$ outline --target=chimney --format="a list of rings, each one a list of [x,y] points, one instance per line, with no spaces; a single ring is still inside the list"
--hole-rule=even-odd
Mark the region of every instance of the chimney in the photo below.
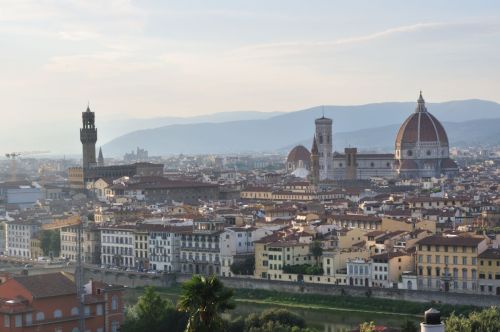
[[[433,308],[428,309],[430,310],[425,311],[424,320],[424,322],[420,324],[421,328],[421,332],[444,332],[445,330],[445,326],[441,320],[441,315],[439,311]]]

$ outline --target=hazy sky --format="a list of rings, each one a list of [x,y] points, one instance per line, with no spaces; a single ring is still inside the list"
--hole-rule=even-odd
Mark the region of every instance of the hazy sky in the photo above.
[[[291,111],[322,104],[358,104],[381,101],[407,101],[417,99],[418,89],[423,89],[428,101],[476,98],[500,101],[500,1],[315,1],[311,0],[219,1],[178,1],[74,0],[48,1],[0,0],[0,95],[2,119],[10,119],[11,127],[24,121],[45,123],[79,118],[88,101],[101,119],[113,116],[144,117],[174,115],[178,116],[238,110]]]

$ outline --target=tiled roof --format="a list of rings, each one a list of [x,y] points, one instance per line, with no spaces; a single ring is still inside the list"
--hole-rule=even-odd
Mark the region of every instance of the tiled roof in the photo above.
[[[479,258],[488,259],[500,259],[500,248],[489,248],[478,255]]]
[[[62,273],[51,273],[47,274],[28,276],[19,276],[12,278],[30,292],[34,298],[42,298],[76,294],[76,284],[69,277]]]
[[[435,236],[430,236],[422,239],[417,243],[420,245],[440,245],[463,246],[474,247],[486,239],[479,237],[452,236],[445,237],[437,235],[433,235]]]

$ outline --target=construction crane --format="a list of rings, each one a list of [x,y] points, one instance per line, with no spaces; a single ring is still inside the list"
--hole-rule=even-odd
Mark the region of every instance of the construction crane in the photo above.
[[[16,181],[17,177],[17,163],[16,161],[18,157],[23,156],[34,155],[48,153],[51,151],[28,151],[26,152],[15,152],[7,153],[6,152],[5,157],[11,160],[11,181]]]

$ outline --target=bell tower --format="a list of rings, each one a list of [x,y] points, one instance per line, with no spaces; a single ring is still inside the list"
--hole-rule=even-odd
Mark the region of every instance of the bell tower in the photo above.
[[[97,129],[95,126],[95,115],[88,106],[86,111],[82,113],[82,127],[80,130],[80,138],[82,145],[82,150],[83,168],[88,170],[88,168],[96,165],[96,154],[95,145],[97,141]]]

